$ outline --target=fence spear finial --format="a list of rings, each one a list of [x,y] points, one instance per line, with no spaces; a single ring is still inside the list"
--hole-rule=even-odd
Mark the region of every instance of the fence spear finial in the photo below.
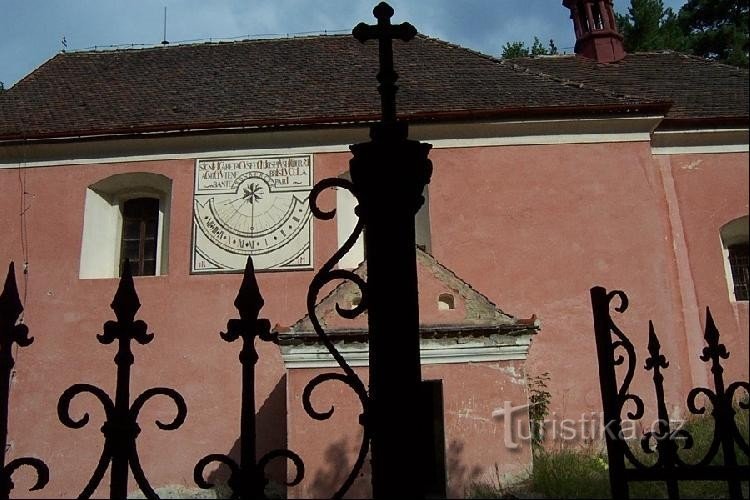
[[[132,322],[141,305],[134,284],[131,270],[129,260],[125,259],[123,263],[123,268],[121,278],[112,302],[110,306],[114,312],[119,322]]]
[[[261,310],[264,305],[264,300],[260,292],[258,284],[255,275],[252,257],[248,256],[242,282],[236,298],[234,304],[238,311],[242,320],[257,320]]]
[[[0,317],[6,321],[10,321],[14,324],[24,309],[21,303],[15,276],[14,263],[11,261],[2,292],[0,295]]]

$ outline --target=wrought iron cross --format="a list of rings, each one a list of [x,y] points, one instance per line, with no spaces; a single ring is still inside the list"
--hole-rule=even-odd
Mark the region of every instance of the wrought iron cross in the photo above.
[[[362,43],[375,38],[379,41],[379,72],[376,77],[380,84],[378,88],[381,98],[382,122],[387,123],[396,122],[396,105],[395,98],[398,87],[395,83],[398,77],[394,69],[393,58],[392,39],[399,39],[406,42],[414,38],[418,32],[414,26],[406,22],[396,25],[391,24],[390,20],[394,13],[393,7],[382,1],[373,10],[373,14],[378,20],[377,25],[369,25],[365,23],[359,23],[352,31],[353,36]]]

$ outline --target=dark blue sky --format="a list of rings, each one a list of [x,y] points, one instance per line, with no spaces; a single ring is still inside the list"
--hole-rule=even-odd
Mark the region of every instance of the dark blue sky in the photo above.
[[[164,6],[168,7],[167,39],[173,42],[267,35],[289,35],[311,32],[349,30],[360,21],[374,22],[371,12],[376,0],[39,0],[0,0],[0,80],[8,88],[62,49],[61,41],[64,36],[69,50],[124,44],[157,44],[162,40]],[[389,0],[396,12],[394,22],[409,21],[422,33],[492,55],[498,55],[506,41],[523,40],[529,44],[535,34],[545,42],[552,38],[561,50],[571,51],[574,40],[568,13],[559,0]],[[665,5],[677,10],[686,0],[664,0]],[[629,0],[615,0],[616,9],[626,11]]]

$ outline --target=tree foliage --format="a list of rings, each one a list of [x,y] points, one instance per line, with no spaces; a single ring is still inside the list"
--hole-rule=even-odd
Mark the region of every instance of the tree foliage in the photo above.
[[[616,14],[617,28],[624,38],[625,49],[629,52],[636,52],[660,50],[671,50],[692,54],[733,65],[747,67],[750,49],[749,22],[750,0],[688,0],[676,14],[671,8],[665,8],[663,0],[631,0],[626,14]],[[520,41],[506,43],[502,48],[502,58],[511,58],[538,55],[557,54],[557,49],[551,39],[549,48],[542,45],[538,38],[534,37],[531,47]]]
[[[688,53],[738,66],[747,66],[749,49],[748,24],[749,0],[688,0],[676,14],[669,8],[664,8],[663,0],[632,0],[627,15],[616,14],[618,28],[624,37],[625,47],[628,52],[668,49]]]
[[[531,47],[527,47],[524,41],[507,42],[502,48],[502,52],[501,57],[504,59],[509,59],[532,56],[547,55],[553,55],[558,54],[558,50],[553,40],[550,39],[548,45],[545,47],[539,39],[539,38],[535,36],[533,41]]]
[[[679,11],[679,26],[689,39],[690,50],[693,54],[739,66],[748,67],[748,54],[750,47],[748,29],[750,5],[750,0],[689,0]]]
[[[665,8],[662,0],[631,0],[631,4],[626,15],[616,13],[616,19],[618,30],[624,37],[625,51],[634,52],[669,49],[683,52],[688,49],[687,39],[683,33],[678,22],[678,16],[669,8]]]

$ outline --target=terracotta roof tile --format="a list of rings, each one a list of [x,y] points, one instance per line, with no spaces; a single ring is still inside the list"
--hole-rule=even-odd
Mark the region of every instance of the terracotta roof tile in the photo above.
[[[577,82],[588,88],[606,90],[622,96],[641,96],[653,99],[674,102],[665,118],[677,120],[695,119],[748,118],[749,94],[748,70],[725,65],[696,57],[672,52],[631,53],[619,62],[604,64],[580,56],[568,55],[514,59],[503,64],[526,68],[533,72],[572,82]]]
[[[379,98],[374,77],[377,70],[377,43],[360,44],[352,36],[323,36],[155,47],[144,49],[63,53],[56,55],[10,89],[0,102],[0,138],[80,136],[102,134],[250,126],[273,126],[365,122],[379,118]],[[408,43],[394,42],[395,66],[400,75],[398,99],[399,117],[410,120],[509,113],[524,115],[535,111],[549,114],[572,110],[602,112],[636,108],[654,100],[650,98],[614,95],[605,89],[596,91],[502,64],[499,60],[438,40],[420,36]]]

